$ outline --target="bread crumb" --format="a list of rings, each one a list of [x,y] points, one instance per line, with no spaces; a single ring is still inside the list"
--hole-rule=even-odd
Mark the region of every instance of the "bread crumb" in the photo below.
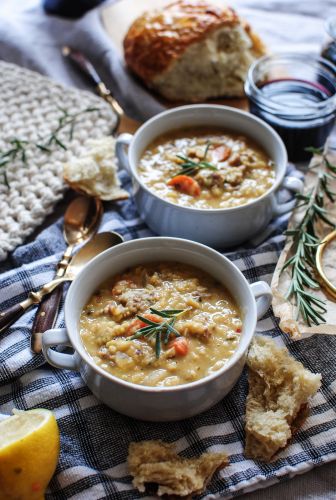
[[[79,157],[72,160],[64,164],[63,169],[64,180],[76,191],[100,198],[102,200],[121,200],[129,198],[129,193],[120,187],[120,182],[117,175],[117,160],[115,156],[115,139],[111,136],[86,141],[88,149]]]
[[[278,348],[273,340],[258,335],[252,343],[247,359],[249,388],[246,406],[246,436],[245,453],[247,457],[268,461],[274,456],[276,452],[285,447],[295,431],[303,423],[303,413],[307,413],[307,400],[317,392],[321,384],[321,375],[312,373],[290,355],[286,348]]]
[[[159,440],[153,441],[132,442],[129,447],[128,456],[128,464],[130,472],[133,477],[133,485],[141,492],[145,492],[145,483],[156,483],[158,486],[157,496],[174,495],[182,497],[202,493],[216,471],[224,467],[229,463],[226,453],[204,453],[199,458],[185,459],[176,454],[173,444],[166,443]]]

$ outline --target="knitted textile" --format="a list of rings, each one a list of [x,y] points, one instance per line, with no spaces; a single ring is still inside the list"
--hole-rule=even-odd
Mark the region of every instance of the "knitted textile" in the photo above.
[[[12,139],[27,140],[33,144],[25,145],[27,162],[23,163],[21,151],[5,166],[1,168],[1,155],[0,158],[0,260],[4,260],[8,254],[24,241],[52,210],[55,204],[62,196],[65,188],[62,177],[64,163],[73,155],[78,155],[85,147],[86,139],[108,135],[112,131],[116,118],[109,105],[89,92],[64,87],[36,73],[5,62],[0,62],[0,153],[8,152],[13,146]],[[54,143],[50,147],[50,153],[37,148],[34,144],[39,143],[45,144],[58,126],[64,110],[71,115],[86,109],[95,107],[96,111],[81,113],[75,123],[72,140],[70,138],[70,125],[61,130],[57,135],[66,146],[66,150]],[[5,169],[9,187],[7,187],[3,173]]]

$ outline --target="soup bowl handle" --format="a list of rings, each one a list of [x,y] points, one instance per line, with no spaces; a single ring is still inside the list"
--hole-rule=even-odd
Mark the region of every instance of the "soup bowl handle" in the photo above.
[[[289,177],[285,177],[280,187],[285,188],[294,193],[302,193],[304,188],[304,184],[302,180],[296,177],[287,176]],[[294,209],[296,204],[297,199],[295,198],[285,203],[278,203],[273,196],[273,208],[272,206],[273,214],[273,218],[284,214]]]
[[[128,155],[126,151],[126,146],[127,148],[130,144],[131,140],[133,139],[133,135],[126,133],[122,133],[124,134],[119,135],[116,141],[115,151],[119,164],[120,167],[124,169],[129,173],[130,173],[130,167],[128,159]]]
[[[42,338],[42,348],[43,354],[48,363],[58,368],[66,369],[71,370],[77,370],[79,369],[77,358],[75,354],[62,353],[49,349],[52,347],[61,345],[66,346],[72,347],[67,331],[64,327],[63,329],[55,329],[49,330],[44,332]]]
[[[269,308],[271,304],[272,300],[272,292],[270,286],[266,282],[262,281],[258,281],[250,285],[251,289],[256,301],[257,311],[257,318],[258,320],[264,316]]]

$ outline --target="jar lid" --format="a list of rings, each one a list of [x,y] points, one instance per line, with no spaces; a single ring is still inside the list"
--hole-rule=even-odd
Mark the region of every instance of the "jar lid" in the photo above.
[[[331,17],[327,19],[326,24],[326,30],[330,37],[334,39],[336,42],[336,17]]]

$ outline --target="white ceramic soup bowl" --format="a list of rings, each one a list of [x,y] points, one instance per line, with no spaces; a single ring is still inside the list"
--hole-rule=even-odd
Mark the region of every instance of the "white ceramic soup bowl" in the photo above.
[[[56,329],[45,332],[43,336],[43,353],[49,363],[59,368],[78,370],[91,391],[108,406],[121,413],[139,419],[153,421],[169,421],[183,419],[202,412],[221,400],[234,386],[242,371],[247,351],[255,330],[257,319],[265,314],[270,304],[272,295],[269,286],[264,282],[259,282],[249,285],[241,272],[226,258],[214,250],[197,243],[181,239],[157,237],[130,241],[119,245],[104,252],[87,264],[72,284],[67,294],[65,305],[65,317],[66,329]],[[83,308],[98,286],[109,277],[120,273],[131,266],[156,261],[172,261],[191,264],[213,275],[231,294],[240,307],[243,323],[240,343],[237,350],[224,367],[204,378],[187,384],[170,387],[152,387],[133,384],[118,378],[98,366],[87,352],[80,338],[79,319]],[[55,351],[51,347],[60,345],[72,346],[75,352],[71,354]]]
[[[257,234],[265,228],[272,218],[294,209],[295,200],[282,204],[277,203],[275,193],[281,186],[296,192],[302,191],[303,183],[295,177],[285,177],[287,158],[286,149],[279,135],[267,124],[249,113],[221,105],[190,105],[172,109],[157,115],[143,124],[134,135],[123,134],[118,137],[116,145],[116,152],[120,165],[126,169],[132,177],[134,198],[140,215],[154,232],[161,235],[187,238],[217,248],[226,248],[239,244]],[[254,140],[263,148],[275,164],[276,178],[272,187],[262,196],[246,205],[231,208],[217,209],[199,209],[181,206],[163,199],[153,192],[143,182],[137,168],[140,159],[146,147],[159,136],[173,130],[196,126],[215,127],[245,135]]]

